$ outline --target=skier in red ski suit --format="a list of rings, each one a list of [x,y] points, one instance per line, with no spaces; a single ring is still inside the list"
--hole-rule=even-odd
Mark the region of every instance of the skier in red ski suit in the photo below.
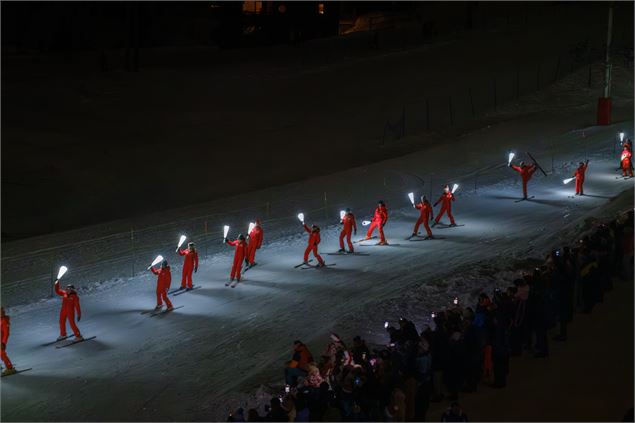
[[[377,228],[380,236],[380,245],[386,245],[387,243],[384,234],[383,228],[387,221],[388,217],[388,213],[384,202],[380,200],[378,203],[378,207],[376,208],[369,228],[366,235],[365,240],[370,239],[375,228]]]
[[[439,203],[443,203],[441,209],[434,220],[433,227],[438,224],[443,214],[447,212],[448,216],[450,219],[450,226],[456,226],[454,218],[451,211],[451,202],[455,201],[455,196],[451,192],[449,186],[446,184],[444,187],[444,191],[439,198],[434,204],[435,208]]]
[[[198,266],[198,254],[195,248],[195,244],[189,241],[187,249],[183,249],[177,248],[176,251],[180,256],[185,256],[183,265],[182,274],[181,289],[191,290],[193,288],[192,275],[193,272],[197,272]]]
[[[633,177],[633,170],[631,161],[632,153],[626,144],[621,155],[621,166],[624,178],[625,176]]]
[[[412,206],[420,210],[420,216],[416,222],[412,236],[417,236],[420,225],[423,223],[425,229],[427,234],[428,238],[433,238],[431,230],[429,226],[428,221],[433,219],[433,209],[431,205],[425,196],[422,196],[420,202]]]
[[[171,283],[171,272],[167,260],[162,260],[161,266],[158,270],[151,266],[147,268],[154,274],[158,276],[157,280],[156,293],[157,302],[156,309],[161,309],[164,300],[168,310],[174,309],[171,302],[168,297],[167,292],[169,290]]]
[[[230,281],[234,281],[235,277],[238,282],[240,282],[241,275],[241,269],[243,261],[246,259],[248,247],[244,237],[241,233],[236,240],[230,241],[225,238],[225,242],[230,246],[235,246],[235,251],[233,263],[230,275]]]
[[[528,165],[521,161],[519,166],[513,165],[510,163],[511,168],[516,171],[520,174],[522,180],[523,194],[523,198],[526,199],[528,198],[527,191],[527,184],[536,170],[537,168],[536,164]]]
[[[257,219],[253,228],[248,235],[249,241],[247,247],[246,264],[250,266],[256,265],[255,260],[255,256],[256,250],[261,248],[262,243],[263,239],[263,231],[261,225],[261,220]]]
[[[59,286],[59,280],[57,280],[54,285],[55,293],[62,297],[62,306],[59,319],[60,331],[60,335],[59,340],[66,338],[66,320],[68,320],[70,326],[75,336],[75,339],[79,341],[83,339],[80,332],[75,323],[75,313],[77,313],[77,321],[81,321],[81,312],[79,296],[77,294],[73,285],[67,285],[65,289],[61,289]]]
[[[339,252],[345,252],[344,239],[345,237],[350,253],[354,253],[354,249],[351,240],[351,233],[354,233],[356,236],[357,230],[356,221],[354,216],[350,209],[347,208],[344,216],[341,220],[342,228],[339,238],[340,248]]]
[[[302,224],[305,230],[309,235],[308,243],[303,256],[304,263],[308,263],[308,256],[311,251],[318,262],[318,266],[324,266],[325,264],[322,258],[318,252],[318,246],[321,241],[320,232],[320,228],[314,224],[310,229],[304,222]]]
[[[6,353],[6,346],[10,333],[10,317],[6,315],[3,306],[1,309],[1,358],[6,368],[2,373],[3,376],[15,373],[16,371]]]
[[[576,191],[575,195],[584,195],[583,190],[583,186],[585,178],[585,173],[588,167],[589,160],[586,160],[586,162],[580,162],[578,167],[575,172],[574,176],[576,180]]]

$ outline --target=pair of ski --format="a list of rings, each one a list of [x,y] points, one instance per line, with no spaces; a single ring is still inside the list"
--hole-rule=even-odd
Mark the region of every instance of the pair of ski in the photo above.
[[[94,339],[97,337],[95,336],[91,336],[93,337],[83,338],[80,340],[71,340],[62,344],[56,346],[57,349],[67,347],[75,344]],[[74,335],[70,335],[68,336],[62,337],[52,342],[46,343],[41,346],[49,346],[57,344],[68,339],[72,337],[74,337]]]
[[[28,371],[32,370],[32,368],[26,368],[28,369],[16,370],[16,372],[9,374],[2,374],[1,378],[2,377],[10,376],[22,373]]]
[[[180,306],[174,307],[170,309],[168,308],[164,309],[162,308],[157,308],[150,310],[146,310],[141,312],[142,315],[149,314],[151,318],[152,317],[169,313],[177,309],[183,308],[185,306],[181,305]]]
[[[434,237],[415,235],[417,236],[411,236],[404,239],[410,241],[414,242],[419,241],[435,240],[439,240],[446,239],[443,237]]]
[[[513,201],[516,203],[518,203],[522,201],[526,201],[534,198],[536,196],[530,196],[526,198],[522,198],[518,200]]]
[[[308,264],[314,260],[310,259],[307,261],[294,266],[294,268],[302,268],[303,270],[308,269],[318,269],[326,267],[331,267],[336,265],[336,263],[327,264],[321,265],[314,265]]]
[[[327,255],[331,255],[344,256],[351,255],[362,256],[366,256],[370,255],[368,253],[350,252],[345,252],[337,251],[339,252],[327,253],[325,254]]]
[[[191,289],[188,290],[188,289],[181,287],[168,291],[168,295],[172,295],[175,296],[183,294],[198,289],[199,289],[203,286],[198,285],[194,285]]]
[[[239,282],[238,280],[233,280],[235,281],[227,282],[225,284],[226,288],[228,286],[232,288],[235,288]]]

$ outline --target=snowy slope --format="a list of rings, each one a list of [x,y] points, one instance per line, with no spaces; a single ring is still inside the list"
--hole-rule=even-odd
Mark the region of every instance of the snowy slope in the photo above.
[[[245,281],[233,290],[224,286],[230,264],[230,248],[212,255],[202,262],[194,280],[203,288],[174,298],[174,304],[185,306],[168,316],[150,318],[138,313],[154,306],[154,280],[149,274],[99,285],[82,296],[83,319],[79,325],[85,335],[97,335],[96,340],[61,350],[40,345],[55,338],[59,303],[56,299],[10,309],[13,327],[8,352],[18,367],[34,367],[25,374],[2,379],[2,420],[201,420],[220,419],[237,404],[226,401],[236,392],[253,390],[261,383],[278,383],[293,340],[302,339],[318,354],[328,331],[335,325],[342,336],[353,335],[355,319],[366,319],[369,329],[378,320],[398,318],[399,306],[389,301],[412,289],[434,283],[434,293],[423,305],[429,311],[447,304],[450,295],[468,296],[479,289],[479,279],[440,278],[457,269],[465,269],[482,259],[502,263],[510,258],[542,253],[553,240],[552,236],[572,220],[588,215],[624,190],[632,190],[633,182],[614,179],[617,160],[611,153],[617,130],[633,131],[633,120],[602,128],[594,127],[573,131],[581,115],[554,111],[511,120],[405,157],[284,187],[279,194],[298,201],[305,195],[333,187],[332,203],[352,205],[360,221],[367,217],[376,198],[387,199],[391,215],[386,230],[391,247],[359,247],[371,255],[367,257],[323,256],[337,266],[320,270],[291,268],[299,262],[307,239],[296,221],[285,222],[286,230],[267,235],[269,240],[258,255],[259,266],[247,273]],[[434,231],[446,239],[421,242],[404,241],[417,217],[404,196],[408,188],[417,189],[419,182],[404,171],[433,176],[432,195],[438,196],[442,182],[461,182],[453,214],[464,227]],[[546,178],[536,174],[529,187],[536,200],[514,204],[520,190],[517,176],[503,165],[506,149],[530,150],[548,171],[551,167],[550,155],[553,150],[555,174]],[[572,174],[572,164],[588,156],[591,160],[584,198],[568,198],[573,186],[562,186],[561,179]],[[323,226],[321,252],[337,250],[337,225]],[[490,169],[477,179],[477,191],[473,189],[475,169]],[[371,342],[381,342],[381,330],[367,335]],[[393,312],[392,316],[374,315],[374,311]],[[174,285],[178,284],[178,266],[174,267]],[[316,217],[307,215],[308,223]]]

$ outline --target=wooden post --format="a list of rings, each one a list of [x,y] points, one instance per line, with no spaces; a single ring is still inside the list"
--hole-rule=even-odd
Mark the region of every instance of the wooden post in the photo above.
[[[206,258],[208,254],[208,243],[209,245],[208,236],[208,222],[206,219],[204,222],[205,244],[205,254]]]
[[[135,273],[135,264],[136,256],[135,251],[134,232],[133,228],[131,226],[130,235],[131,239],[132,257],[132,277],[134,277]]]
[[[494,78],[494,110],[497,111],[497,83],[495,75]]]
[[[326,219],[328,219],[328,209],[327,194],[325,190],[324,195],[324,214]]]

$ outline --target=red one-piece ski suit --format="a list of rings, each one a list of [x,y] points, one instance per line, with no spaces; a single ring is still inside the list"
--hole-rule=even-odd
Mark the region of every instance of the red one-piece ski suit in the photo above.
[[[56,294],[62,297],[62,306],[59,319],[60,331],[60,337],[66,337],[66,320],[68,320],[70,326],[76,338],[81,336],[80,332],[75,323],[75,311],[77,314],[77,320],[81,321],[81,310],[79,297],[74,289],[60,289],[58,280],[54,285]]]
[[[522,181],[523,194],[524,198],[527,198],[527,184],[530,179],[538,167],[534,164],[530,165],[526,165],[520,166],[513,165],[511,166],[515,171],[519,172],[521,177]]]
[[[435,223],[438,223],[443,215],[443,214],[447,212],[449,218],[452,225],[456,224],[451,211],[451,202],[455,201],[455,196],[449,191],[442,194],[434,205],[436,205],[441,202],[442,206],[440,211],[437,215],[435,219],[434,218]]]
[[[157,307],[162,306],[162,299],[168,308],[172,308],[172,304],[168,297],[167,292],[170,288],[171,282],[171,271],[169,266],[158,268],[151,267],[150,269],[152,273],[158,276],[157,281],[156,291],[157,303]]]
[[[192,275],[193,271],[198,269],[198,255],[195,249],[191,250],[189,249],[179,249],[177,253],[181,256],[185,256],[183,265],[182,274],[181,288],[193,288]]]
[[[628,176],[633,177],[633,169],[631,165],[631,162],[632,154],[629,148],[625,146],[622,152],[621,157],[621,164],[623,175],[624,176]]]
[[[324,264],[322,257],[318,253],[318,245],[321,240],[319,227],[313,230],[305,224],[303,226],[306,232],[310,234],[307,246],[304,253],[304,262],[307,262],[309,254],[311,251],[320,264]]]
[[[351,241],[351,235],[354,230],[355,234],[357,231],[356,221],[354,215],[351,213],[346,213],[341,221],[342,227],[339,237],[340,248],[344,250],[344,238],[346,238],[346,241],[349,248],[350,252],[354,252],[353,245]]]
[[[10,317],[4,314],[4,310],[3,308],[1,318],[1,358],[4,364],[7,369],[12,369],[13,366],[6,352],[6,346],[10,333]]]
[[[585,173],[587,169],[588,165],[588,161],[587,163],[581,164],[577,169],[574,176],[576,180],[576,194],[582,195],[583,193],[583,186],[585,178]]]
[[[425,229],[428,236],[431,237],[432,233],[430,228],[428,222],[431,218],[433,210],[429,202],[427,201],[416,203],[415,207],[420,210],[420,215],[415,225],[413,233],[418,234],[419,227],[423,223]]]
[[[240,282],[242,264],[245,259],[247,255],[247,251],[248,247],[246,242],[242,240],[237,240],[229,241],[228,239],[227,244],[231,246],[235,246],[235,253],[232,267],[230,275],[230,279],[234,280],[235,277]]]
[[[386,240],[384,234],[383,227],[386,223],[388,218],[388,213],[385,205],[381,205],[376,208],[370,226],[367,232],[366,239],[370,239],[375,228],[377,228],[380,236],[380,242],[385,244]]]
[[[247,247],[247,260],[250,265],[253,265],[255,261],[255,254],[257,249],[260,249],[263,239],[263,231],[260,225],[260,221],[257,221],[256,224],[249,234],[249,241]]]

